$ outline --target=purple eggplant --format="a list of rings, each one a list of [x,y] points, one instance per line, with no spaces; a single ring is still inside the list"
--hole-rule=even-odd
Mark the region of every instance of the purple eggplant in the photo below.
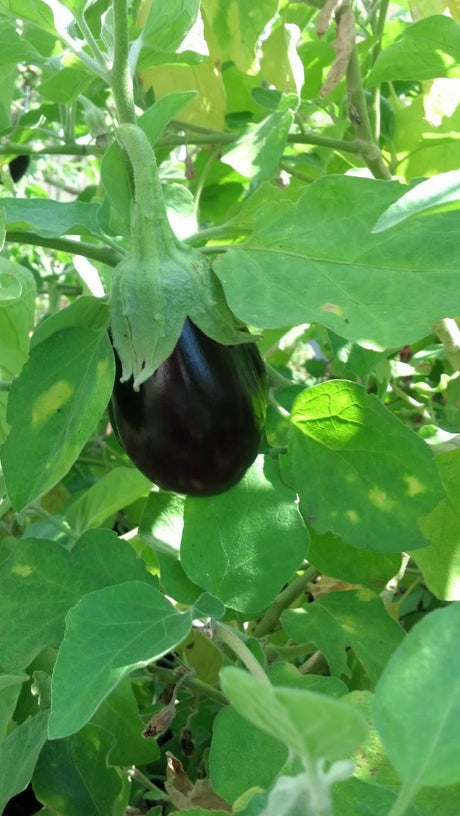
[[[121,366],[116,352],[117,373],[110,406],[110,414],[115,433],[126,452],[138,469],[161,488],[193,496],[209,496],[228,490],[240,480],[259,452],[265,421],[267,390],[267,380],[263,362],[255,344],[223,345],[211,339],[187,319],[175,349],[137,392],[133,390],[133,380],[121,383]]]

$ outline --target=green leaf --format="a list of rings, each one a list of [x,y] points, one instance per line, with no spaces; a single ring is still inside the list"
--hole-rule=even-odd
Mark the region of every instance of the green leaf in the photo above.
[[[41,0],[0,0],[0,9],[2,13],[16,20],[18,18],[29,21],[43,30],[56,37],[56,30],[54,24],[54,18],[51,9]]]
[[[66,632],[59,650],[52,681],[52,706],[49,723],[49,739],[57,739],[74,733],[87,723],[98,707],[123,677],[135,668],[143,666],[158,659],[177,645],[186,637],[191,627],[191,614],[177,612],[168,600],[151,585],[136,580],[113,586],[109,586],[85,595],[69,612],[66,619]]]
[[[66,519],[70,525],[76,532],[80,533],[89,528],[101,526],[105,520],[122,508],[126,507],[138,499],[147,495],[151,488],[151,482],[133,467],[121,467],[116,468],[105,474],[93,485],[76,498],[72,503],[66,513]]]
[[[347,694],[348,688],[342,681],[335,677],[318,675],[307,675],[303,674],[291,663],[276,662],[272,665],[268,672],[269,680],[276,686],[281,686],[297,688],[330,696],[334,698],[339,698]]]
[[[142,48],[147,50],[151,48],[164,54],[173,53],[179,49],[186,35],[192,27],[197,17],[200,5],[199,0],[156,0],[155,4],[151,6],[144,24],[141,36]],[[143,67],[141,51],[139,67]]]
[[[310,533],[310,546],[308,554],[309,562],[317,568],[323,574],[351,584],[361,584],[370,588],[377,592],[381,592],[392,577],[398,572],[401,562],[401,556],[396,553],[377,553],[370,550],[357,549],[335,535],[328,533],[320,535],[311,528]]]
[[[297,754],[310,760],[323,759],[334,760],[353,750],[365,739],[367,730],[364,720],[359,713],[339,700],[311,692],[294,688],[274,687],[236,667],[226,667],[221,673],[223,691],[238,712],[259,728],[284,743]]]
[[[384,552],[401,551],[426,546],[427,542],[419,526],[420,517],[431,511],[445,495],[432,451],[427,444],[386,409],[375,396],[367,394],[363,386],[348,381],[336,380],[315,386],[301,393],[294,402],[291,418],[292,425],[288,453],[280,460],[283,477],[299,494],[303,516],[319,534],[330,531],[356,547]]]
[[[429,333],[434,322],[447,316],[460,314],[460,291],[458,285],[459,250],[456,213],[444,213],[403,223],[384,236],[372,234],[372,230],[381,213],[401,195],[401,186],[395,183],[345,176],[329,176],[312,183],[295,204],[285,201],[261,207],[256,217],[253,236],[245,242],[234,246],[218,259],[214,266],[224,288],[230,308],[246,324],[267,328],[285,327],[306,322],[319,322],[342,336],[366,346],[382,349],[410,344]]]
[[[130,580],[154,581],[146,571],[144,564],[127,543],[119,540],[115,533],[107,530],[93,530],[84,534],[70,552],[59,544],[43,539],[26,538],[19,542],[9,557],[0,563],[0,665],[9,670],[16,671],[27,666],[41,650],[47,647],[57,648],[64,634],[64,621],[66,613],[83,595],[92,590]]]
[[[31,779],[39,754],[46,740],[46,735],[48,712],[43,712],[16,727],[0,744],[0,766],[2,770],[0,777],[0,812],[3,812],[6,805],[10,799],[25,788]]]
[[[388,614],[380,597],[367,589],[327,593],[313,603],[294,610],[285,610],[281,617],[283,627],[290,638],[297,642],[312,642],[327,658],[333,675],[350,674],[346,659],[346,648],[351,647],[368,674],[370,681],[374,686],[387,663],[388,659],[401,642],[404,636],[402,628]]]
[[[286,747],[278,740],[268,735],[231,707],[227,706],[219,712],[213,723],[213,734],[209,756],[209,772],[213,789],[231,804],[251,787],[267,788],[272,785],[276,776],[287,761],[288,755]]]
[[[285,582],[290,578],[306,554],[308,543],[308,535],[297,507],[295,493],[282,482],[276,462],[260,456],[239,483],[226,493],[210,498],[201,499],[187,498],[185,505],[184,522],[181,549],[181,563],[189,578],[229,606],[247,614],[256,613],[268,607]]]
[[[262,3],[249,5],[236,0],[203,0],[202,5],[202,11],[205,22],[205,32],[211,34],[218,48],[219,57],[222,62],[231,61],[244,73],[256,74],[258,70],[258,47],[259,40],[267,25],[276,14],[279,6],[278,0],[266,0]]]
[[[51,238],[60,236],[68,233],[82,235],[90,233],[98,235],[97,217],[99,210],[99,204],[80,201],[60,202],[48,199],[32,198],[34,199],[2,198],[2,205],[5,209],[7,229],[17,231],[32,230],[42,237]]]
[[[57,331],[33,349],[18,379],[14,381],[9,395],[7,420],[12,426],[2,450],[4,473],[8,492],[14,507],[19,511],[44,494],[66,474],[89,437],[106,406],[112,390],[114,377],[114,364],[112,348],[105,331],[87,330],[75,327]],[[27,451],[27,470],[23,466],[23,450]]]
[[[29,334],[33,327],[36,291],[35,281],[31,273],[23,267],[0,256],[0,380],[12,380],[21,370],[27,358],[29,346]],[[6,439],[7,431],[6,416],[8,392],[0,392],[0,444]],[[4,287],[3,285],[6,281],[14,287],[13,297],[3,298]]]
[[[458,647],[458,633],[460,625],[460,604],[452,604],[428,614],[414,626],[390,659],[375,690],[374,711],[375,724],[392,764],[408,788],[414,792],[422,786],[451,785],[460,782],[458,722],[460,717],[460,651]]]
[[[107,766],[107,757],[113,745],[113,736],[96,724],[89,724],[77,734],[66,739],[46,743],[38,761],[33,780],[37,795],[45,805],[62,816],[104,816],[109,813],[113,816],[125,816],[129,789],[118,770]]]
[[[19,695],[21,691],[23,684],[31,678],[26,674],[0,674],[0,741],[5,737],[10,726],[10,722],[15,710]]]
[[[114,689],[102,703],[91,721],[103,728],[114,737],[114,743],[109,752],[107,759],[109,764],[117,766],[143,765],[158,760],[160,752],[157,742],[151,739],[145,739],[142,735],[145,725],[139,715],[138,707],[129,678],[125,678]]]
[[[356,778],[352,778],[333,786],[332,791],[333,810],[334,816],[388,816],[396,800],[396,793],[388,788]],[[419,816],[418,810],[414,807],[410,807],[404,812],[404,816]]]
[[[50,78],[43,82],[38,89],[41,95],[45,100],[61,104],[68,104],[74,102],[80,94],[84,93],[92,79],[91,75],[85,71],[75,67],[64,67]]]
[[[144,111],[137,121],[148,137],[151,144],[155,143],[171,120],[182,107],[197,96],[197,92],[192,90],[187,91],[179,91],[167,94],[159,99],[152,105]]]
[[[458,816],[458,810],[460,799],[460,784],[453,786],[424,788],[419,792],[415,798],[415,806],[417,810],[417,816]]]
[[[80,296],[67,306],[47,317],[36,327],[31,340],[31,346],[35,347],[56,332],[68,328],[78,327],[90,330],[107,329],[109,322],[109,312],[107,304],[92,296]]]
[[[167,492],[160,491],[150,493],[145,504],[140,523],[139,532],[142,539],[155,553],[160,566],[160,580],[164,592],[182,604],[191,605],[202,595],[201,589],[189,579],[185,573],[180,560],[180,546],[183,529],[184,498]]]
[[[285,149],[287,136],[293,120],[292,112],[277,111],[269,116],[257,125],[249,125],[237,140],[222,156],[222,161],[232,167],[242,175],[255,180],[263,180],[277,175],[279,171],[279,161]]]
[[[433,14],[406,27],[400,39],[391,44],[380,53],[370,73],[366,79],[366,85],[371,86],[384,81],[419,80],[432,79],[438,77],[460,77],[460,26],[450,17]]]
[[[16,25],[9,25],[3,18],[0,28],[0,66],[6,66],[11,63],[28,62],[36,65],[40,65],[42,61],[41,55],[36,50],[25,38],[17,33]]]
[[[460,450],[455,450],[438,456],[437,461],[446,491],[447,495],[431,513],[424,517],[421,523],[422,531],[430,542],[430,546],[410,554],[421,570],[427,587],[441,600],[460,601]]]
[[[449,172],[439,174],[418,184],[406,193],[381,214],[372,231],[375,234],[387,230],[409,218],[423,212],[433,209],[437,210],[443,205],[460,200],[460,171],[454,170]]]

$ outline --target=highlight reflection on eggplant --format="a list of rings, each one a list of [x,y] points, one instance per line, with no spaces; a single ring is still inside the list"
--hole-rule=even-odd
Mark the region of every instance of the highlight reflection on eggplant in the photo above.
[[[227,490],[240,480],[258,453],[265,421],[267,386],[265,368],[256,345],[252,343],[230,346],[220,344],[208,337],[187,319],[176,347],[170,356],[135,393],[131,381],[120,383],[121,367],[116,351],[117,372],[110,408],[112,424],[121,444],[138,469],[161,488],[195,496],[213,495]]]

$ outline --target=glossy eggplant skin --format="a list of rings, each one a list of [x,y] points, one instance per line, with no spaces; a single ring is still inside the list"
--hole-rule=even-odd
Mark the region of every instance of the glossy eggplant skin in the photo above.
[[[131,381],[120,383],[121,367],[116,354],[117,371],[110,407],[110,414],[114,430],[127,454],[140,471],[161,488],[192,496],[210,496],[226,491],[240,480],[258,453],[265,421],[267,382],[264,365],[257,348],[253,343],[230,346],[221,345],[204,334],[187,318],[176,347],[170,356],[135,393]]]

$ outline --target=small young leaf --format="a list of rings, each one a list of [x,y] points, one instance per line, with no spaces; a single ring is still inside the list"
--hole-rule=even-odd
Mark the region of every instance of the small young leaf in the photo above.
[[[58,654],[52,681],[52,705],[49,724],[49,738],[56,739],[73,734],[86,724],[98,707],[122,678],[135,668],[147,665],[172,649],[185,638],[191,627],[191,612],[179,613],[163,595],[151,585],[136,580],[92,592],[84,596],[69,612],[66,619],[66,632]]]
[[[414,790],[422,786],[451,785],[460,782],[458,723],[460,718],[460,651],[458,647],[458,633],[460,626],[460,604],[452,604],[429,614],[414,626],[390,659],[375,689],[374,712],[375,723],[389,757],[402,780]]]

